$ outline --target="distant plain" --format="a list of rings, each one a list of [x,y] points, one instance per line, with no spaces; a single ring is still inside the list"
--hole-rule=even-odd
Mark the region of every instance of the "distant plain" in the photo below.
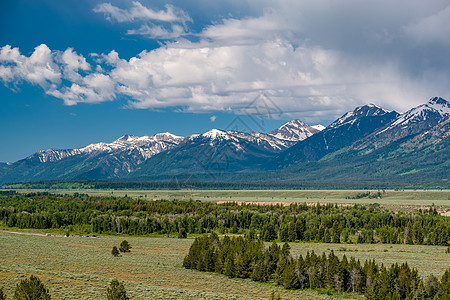
[[[25,190],[16,190],[23,193],[31,192],[44,191],[54,193],[65,194],[84,193],[93,196],[109,196],[122,197],[126,196],[138,199],[139,198],[148,200],[163,199],[171,200],[175,199],[182,200],[195,200],[216,202],[221,201],[226,201],[261,202],[268,203],[272,202],[323,203],[352,204],[369,204],[376,203],[389,208],[430,206],[432,205],[446,207],[450,208],[450,190],[198,190],[194,189],[166,190],[122,190],[118,189],[112,190],[88,189],[69,189],[41,190],[37,189]],[[356,197],[369,192],[373,194],[380,192],[381,198]]]

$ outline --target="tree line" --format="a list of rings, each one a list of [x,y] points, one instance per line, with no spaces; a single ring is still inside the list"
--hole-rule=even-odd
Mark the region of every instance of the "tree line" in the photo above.
[[[200,177],[195,179],[191,176],[180,176],[174,177],[170,175],[160,177],[146,178],[142,178],[138,181],[106,179],[78,180],[50,180],[15,182],[6,183],[1,187],[9,189],[128,189],[138,190],[161,189],[169,189],[173,190],[182,189],[206,189],[219,190],[228,189],[237,190],[241,189],[245,190],[278,189],[300,190],[311,189],[330,189],[375,189],[398,188],[429,188],[426,183],[411,182],[402,178],[397,178],[393,181],[383,180],[379,178],[372,180],[361,180],[356,181],[342,180],[304,180],[300,181],[296,180],[291,181],[285,180],[274,180],[274,174],[270,172],[266,174],[260,174],[257,180],[252,179],[250,174],[238,174],[234,179],[217,181],[211,179],[210,174],[201,179]],[[445,182],[432,185],[438,188],[446,188]]]
[[[260,240],[248,238],[226,236],[220,240],[216,233],[196,238],[183,262],[185,268],[208,272],[215,272],[237,278],[250,278],[254,281],[261,282],[272,282],[288,289],[318,289],[330,291],[337,293],[354,293],[363,294],[368,299],[450,299],[450,269],[446,270],[440,281],[433,274],[426,278],[421,278],[416,269],[412,269],[405,263],[400,265],[394,264],[389,267],[378,264],[373,260],[368,260],[362,263],[352,257],[348,259],[345,255],[340,260],[332,251],[328,254],[317,255],[313,252],[308,252],[304,258],[301,254],[297,259],[290,254],[290,245],[286,243],[280,247],[275,241],[268,247]]]
[[[84,194],[64,195],[45,193],[13,194],[0,194],[0,222],[9,227],[40,229],[59,229],[69,232],[108,234],[146,235],[155,233],[160,234],[177,234],[181,237],[191,234],[210,233],[214,231],[221,233],[245,233],[258,236],[265,241],[279,240],[283,242],[310,241],[329,243],[346,243],[350,242],[367,243],[422,244],[450,246],[450,219],[439,215],[434,207],[422,210],[394,213],[375,204],[365,205],[340,206],[331,204],[322,204],[308,205],[304,203],[294,203],[288,206],[226,203],[220,204],[199,201],[163,200],[151,201],[144,199],[119,198],[111,196],[95,197]]]

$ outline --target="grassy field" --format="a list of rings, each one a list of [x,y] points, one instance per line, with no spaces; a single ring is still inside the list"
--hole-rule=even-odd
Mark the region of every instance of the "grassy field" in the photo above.
[[[330,299],[335,298],[312,291],[287,291],[272,285],[255,283],[249,280],[230,279],[223,275],[187,270],[182,267],[182,261],[192,243],[192,239],[183,240],[172,238],[106,237],[94,238],[45,236],[28,233],[22,234],[0,231],[0,286],[4,287],[7,294],[11,296],[16,283],[32,274],[39,276],[50,290],[54,299],[100,299],[105,297],[106,287],[113,277],[123,281],[131,299],[267,299],[273,289],[280,291],[283,299]],[[407,261],[410,266],[418,268],[421,275],[434,274],[439,277],[450,265],[450,255],[445,253],[444,247],[395,245],[346,245],[336,244],[292,243],[292,252],[294,256],[313,250],[317,253],[333,249],[338,256],[354,256],[362,260],[375,258],[379,262],[387,264]],[[109,253],[114,245],[119,245],[123,239],[127,239],[133,247],[132,252],[116,258]]]
[[[380,199],[370,199],[366,197],[359,199],[351,199],[362,193],[367,193],[369,190],[94,190],[50,190],[50,192],[63,194],[84,193],[101,196],[109,195],[120,196],[127,196],[135,198],[141,198],[150,200],[155,199],[170,199],[212,201],[241,201],[250,202],[254,201],[259,202],[299,202],[351,204],[365,204],[376,203],[393,209],[423,206],[424,207],[434,205],[441,207],[445,210],[450,210],[450,190],[406,190],[402,191],[386,190]],[[19,190],[23,192],[36,191],[38,190]],[[371,192],[379,192],[375,190]]]

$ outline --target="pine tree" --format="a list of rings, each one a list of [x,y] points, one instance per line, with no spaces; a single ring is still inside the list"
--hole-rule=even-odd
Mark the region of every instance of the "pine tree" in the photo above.
[[[297,219],[297,220],[295,224],[296,239],[300,241],[302,241],[304,238],[304,225],[301,219]]]
[[[401,299],[398,293],[399,292],[394,291],[392,294],[391,300],[399,300]]]
[[[186,228],[181,227],[179,230],[178,237],[180,239],[186,239],[187,237],[187,233],[185,229]]]
[[[436,225],[435,232],[434,245],[437,245],[448,246],[450,238],[449,233],[449,228],[446,224],[442,222],[438,222]]]
[[[419,220],[416,220],[413,224],[411,233],[415,244],[422,244],[424,239],[424,234],[422,224]]]
[[[289,260],[285,267],[282,275],[282,279],[281,284],[287,289],[298,289],[300,286],[299,280],[296,271],[296,266],[295,262]]]
[[[6,300],[6,296],[3,291],[3,288],[0,288],[0,300]]]
[[[131,247],[132,248],[128,242],[129,241],[123,240],[120,245],[119,248],[120,252],[130,252]]]
[[[279,238],[281,242],[287,242],[289,241],[289,237],[288,226],[284,223],[283,222],[280,226],[279,233]]]
[[[260,259],[260,260],[256,262],[253,268],[253,270],[250,277],[254,281],[262,282],[266,282],[268,279],[265,275],[266,265],[262,259]]]
[[[385,267],[383,265],[380,270],[375,290],[375,294],[377,297],[377,299],[382,299],[390,292],[389,289],[389,280],[388,273]]]
[[[314,270],[311,276],[311,288],[314,289],[321,288],[322,286],[321,274],[317,268],[314,268]]]
[[[261,236],[262,234],[262,240],[270,242],[271,241],[275,240],[277,237],[274,224],[271,222],[269,223],[267,223],[263,226]]]
[[[234,234],[238,233],[238,225],[236,221],[233,223],[233,225],[230,232]]]
[[[255,239],[256,235],[255,230],[252,228],[251,228],[246,232],[245,237],[250,240],[251,240]]]
[[[236,273],[236,277],[243,278],[247,278],[250,276],[251,270],[251,261],[249,256],[246,252],[242,252],[244,253],[239,254],[237,258],[235,269]]]
[[[355,266],[353,266],[350,272],[350,286],[351,292],[356,293],[360,290],[359,289],[360,276],[360,270]]]
[[[110,284],[110,285],[107,289],[107,299],[110,300],[129,300],[128,295],[127,297],[126,291],[124,285],[117,280],[118,279],[113,279]]]
[[[113,246],[111,253],[114,257],[120,256],[119,255],[120,253],[116,246]]]
[[[284,271],[288,262],[286,257],[281,256],[277,264],[277,266],[275,276],[276,283],[281,285],[283,282]]]
[[[319,226],[316,237],[317,242],[318,241],[323,241],[324,236],[325,232],[325,227],[323,223],[322,222]]]
[[[426,293],[424,285],[422,278],[419,283],[419,285],[417,289],[416,296],[417,299],[425,299]]]
[[[270,295],[269,300],[274,300],[275,298],[275,292],[276,291],[272,290]]]
[[[330,232],[328,228],[326,228],[325,231],[323,239],[323,242],[328,243],[332,242],[331,241],[331,237]]]
[[[288,226],[288,242],[295,242],[295,241],[297,237],[296,230],[295,231],[295,226],[294,222],[290,222]]]
[[[334,221],[332,231],[332,235],[331,242],[334,243],[340,243],[341,228],[338,222],[339,221]]]
[[[47,300],[51,299],[49,292],[45,287],[38,277],[31,275],[29,279],[25,279],[20,282],[16,287],[14,295],[14,300]]]
[[[441,279],[439,290],[439,295],[440,299],[450,299],[450,269],[447,269]]]
[[[434,298],[439,289],[440,284],[437,278],[433,275],[429,275],[425,280],[424,285],[426,293],[428,298]]]
[[[282,300],[282,299],[279,292],[276,295],[274,290],[273,289],[269,298],[269,300]]]
[[[225,261],[224,268],[224,274],[229,277],[232,278],[236,277],[235,276],[235,266],[233,258],[230,256],[228,256]]]

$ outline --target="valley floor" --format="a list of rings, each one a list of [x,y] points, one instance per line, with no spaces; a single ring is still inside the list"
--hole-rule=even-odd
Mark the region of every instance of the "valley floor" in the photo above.
[[[147,237],[136,237],[102,236],[97,238],[74,236],[69,237],[57,236],[45,236],[45,232],[13,232],[2,230],[0,234],[0,285],[8,295],[12,296],[16,283],[32,274],[39,276],[49,289],[53,299],[97,299],[104,298],[106,294],[106,287],[114,277],[124,282],[127,292],[131,299],[268,299],[272,290],[280,291],[282,299],[321,299],[344,298],[341,296],[329,296],[312,291],[290,291],[268,284],[263,284],[241,279],[230,279],[223,275],[187,270],[182,267],[183,259],[194,239],[178,239],[170,237],[151,238]],[[378,244],[374,245],[362,244],[337,244],[291,243],[293,256],[313,250],[317,253],[333,251],[339,256],[354,256],[361,260],[374,258],[377,262],[389,265],[395,262],[399,263],[407,261],[410,266],[419,270],[420,275],[433,274],[440,277],[450,264],[450,255],[444,252],[446,247]],[[111,254],[112,247],[119,244],[125,238],[133,247],[131,252],[114,258]],[[359,298],[350,295],[345,298]]]
[[[326,203],[349,204],[368,204],[377,203],[390,209],[399,210],[406,210],[422,208],[428,208],[433,205],[441,208],[440,212],[444,214],[450,211],[450,190],[199,190],[195,189],[165,190],[124,190],[90,189],[15,189],[17,191],[22,193],[35,192],[47,192],[59,194],[68,194],[81,193],[88,194],[92,196],[109,196],[122,197],[126,196],[137,199],[154,200],[159,200],[163,199],[172,200],[194,200],[218,202],[228,201],[247,202],[265,204],[279,203],[285,205],[295,202],[300,203]],[[368,193],[375,194],[381,192],[381,197],[370,198],[362,195]]]

